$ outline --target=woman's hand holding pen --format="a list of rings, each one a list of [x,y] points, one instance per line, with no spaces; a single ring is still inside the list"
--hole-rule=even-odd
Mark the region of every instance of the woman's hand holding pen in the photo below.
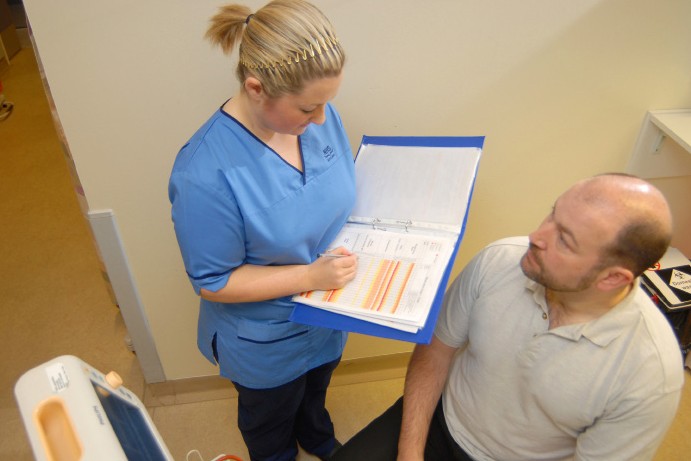
[[[357,269],[357,256],[342,246],[326,253],[320,254],[318,258],[310,265],[310,275],[314,283],[314,289],[326,290],[342,288],[344,286],[355,277]]]

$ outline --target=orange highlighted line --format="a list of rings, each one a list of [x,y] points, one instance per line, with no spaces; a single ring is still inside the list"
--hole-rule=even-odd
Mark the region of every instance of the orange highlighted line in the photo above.
[[[394,266],[387,275],[386,286],[383,291],[381,300],[377,309],[377,311],[381,311],[385,304],[391,289],[392,284],[395,279],[396,275],[398,272],[401,264],[400,261],[395,261]]]
[[[379,267],[377,270],[375,278],[372,282],[362,307],[368,310],[376,309],[377,305],[377,300],[379,297],[379,290],[382,284],[382,280],[387,271],[389,266],[391,262],[388,260],[382,260],[379,265]]]
[[[411,263],[408,269],[403,282],[400,288],[399,293],[394,304],[393,308],[391,312],[395,313],[397,309],[400,304],[401,299],[405,290],[404,290],[411,276],[415,264]]]

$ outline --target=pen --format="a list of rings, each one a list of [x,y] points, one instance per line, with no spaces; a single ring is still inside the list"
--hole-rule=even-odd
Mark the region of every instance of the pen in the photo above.
[[[336,258],[348,256],[350,255],[341,254],[329,253],[320,253],[316,256],[321,257],[327,257]]]

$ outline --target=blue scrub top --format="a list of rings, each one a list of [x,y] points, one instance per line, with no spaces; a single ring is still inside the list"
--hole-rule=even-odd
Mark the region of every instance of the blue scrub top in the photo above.
[[[322,125],[310,125],[299,138],[304,173],[293,167],[231,116],[219,109],[193,136],[177,156],[170,179],[169,192],[176,235],[188,276],[197,294],[201,288],[216,292],[225,286],[232,271],[243,264],[266,265],[308,264],[327,248],[346,221],[355,200],[354,160],[340,117],[332,105],[326,104],[326,122]],[[207,359],[216,364],[212,343],[215,339],[220,374],[249,388],[270,388],[289,382],[315,367],[336,359],[341,355],[346,339],[346,332],[297,324],[287,320],[294,305],[290,296],[261,302],[225,304],[201,300],[198,328],[198,346]]]

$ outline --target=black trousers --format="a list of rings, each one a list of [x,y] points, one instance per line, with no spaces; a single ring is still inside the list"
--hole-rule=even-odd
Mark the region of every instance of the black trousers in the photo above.
[[[293,381],[275,388],[265,389],[252,389],[233,383],[238,392],[238,424],[252,461],[293,461],[298,453],[297,443],[308,452],[317,456],[326,456],[333,448],[335,443],[334,428],[329,414],[325,407],[326,392],[333,372],[340,359],[316,368]]]
[[[376,461],[395,461],[398,453],[398,444],[402,415],[402,397],[397,402],[353,437],[332,457],[330,461],[355,461],[359,460]],[[452,437],[445,422],[441,399],[436,408],[431,422],[424,455],[425,461],[474,461],[458,445]]]

